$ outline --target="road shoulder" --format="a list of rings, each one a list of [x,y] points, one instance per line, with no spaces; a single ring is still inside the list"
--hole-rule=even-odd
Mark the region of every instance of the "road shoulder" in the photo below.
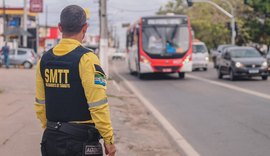
[[[143,156],[147,156],[151,155],[155,156],[162,155],[179,155],[176,149],[173,147],[171,142],[162,129],[159,124],[153,117],[151,113],[147,110],[137,97],[127,90],[122,83],[117,83],[113,80],[109,81],[108,90],[107,94],[108,94],[111,111],[111,115],[114,129],[115,135],[116,144],[118,149],[117,156],[126,156],[127,154],[130,156],[136,156],[138,155]]]

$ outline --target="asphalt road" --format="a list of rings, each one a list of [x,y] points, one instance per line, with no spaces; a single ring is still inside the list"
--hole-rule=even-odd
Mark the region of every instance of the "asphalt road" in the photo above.
[[[269,155],[270,151],[270,80],[263,82],[260,78],[248,79],[244,79],[232,82],[227,79],[221,80],[217,79],[216,71],[212,68],[205,72],[201,71],[190,73],[185,80],[179,80],[176,74],[166,75],[158,75],[154,74],[148,75],[146,79],[140,80],[135,76],[130,75],[124,62],[115,62],[114,66],[116,70],[139,90],[167,119],[185,138],[200,155],[205,156],[264,156]]]

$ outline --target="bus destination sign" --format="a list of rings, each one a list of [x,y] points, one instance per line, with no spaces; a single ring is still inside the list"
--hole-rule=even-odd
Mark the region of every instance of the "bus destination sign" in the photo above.
[[[176,25],[187,24],[187,23],[186,19],[180,18],[155,18],[151,19],[144,19],[144,22],[142,22],[146,25]]]

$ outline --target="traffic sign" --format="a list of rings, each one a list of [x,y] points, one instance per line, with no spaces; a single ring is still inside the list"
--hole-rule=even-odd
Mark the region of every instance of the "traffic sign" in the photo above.
[[[30,12],[38,13],[42,13],[43,11],[43,0],[30,0]]]

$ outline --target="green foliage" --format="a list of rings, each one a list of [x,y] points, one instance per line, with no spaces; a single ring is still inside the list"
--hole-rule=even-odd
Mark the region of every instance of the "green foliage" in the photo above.
[[[248,1],[248,5],[249,5],[253,8],[255,12],[258,12],[266,15],[268,14],[269,16],[270,12],[270,1],[268,0],[250,0]]]
[[[187,14],[190,18],[193,29],[194,29],[196,38],[206,42],[209,48],[215,48],[217,45],[225,43],[230,43],[231,32],[226,26],[227,22],[230,22],[230,19],[212,6],[206,3],[194,3],[193,7],[188,7],[182,3],[185,0],[172,0],[163,7],[161,7],[157,14],[175,13],[176,14]],[[270,45],[270,0],[249,0],[249,5],[244,5],[243,0],[227,0],[232,4],[234,8],[238,30],[238,34],[236,40],[237,44],[240,45],[245,44],[250,42],[257,43],[261,43]],[[228,5],[221,0],[212,0],[216,3],[229,12],[231,11]]]
[[[269,45],[270,45],[270,1],[268,0],[249,0],[248,3],[250,4],[248,4],[253,10],[253,14],[248,14],[247,23],[246,21],[246,26],[250,28],[249,31],[251,35],[251,39],[253,42],[262,43]]]
[[[164,15],[168,13],[180,14],[184,14],[186,9],[182,4],[183,4],[183,0],[176,0],[172,1],[169,1],[165,6],[161,7],[160,8],[158,12],[156,13],[159,15]]]

